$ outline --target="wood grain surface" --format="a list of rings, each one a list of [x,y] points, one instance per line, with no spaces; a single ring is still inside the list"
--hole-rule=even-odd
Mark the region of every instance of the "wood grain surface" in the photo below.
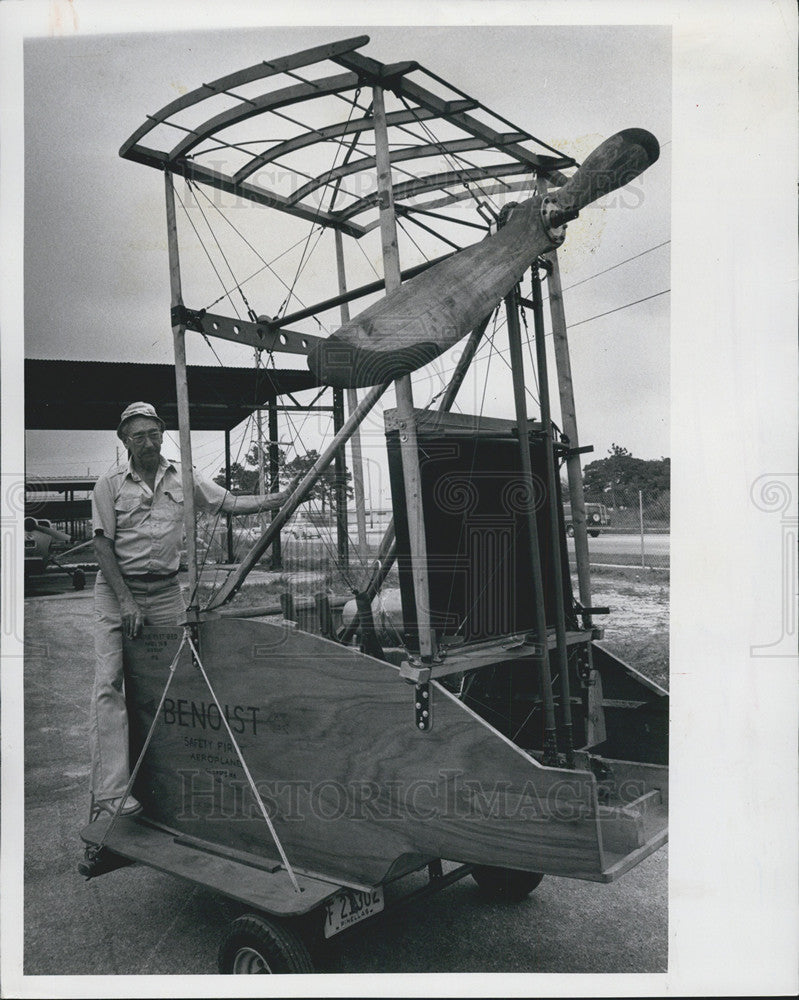
[[[311,350],[308,357],[309,368],[325,383],[337,386],[369,386],[391,378],[397,378],[426,364],[465,336],[490,314],[520,279],[536,257],[558,245],[547,233],[540,216],[540,198],[535,196],[516,207],[506,225],[480,242],[468,247],[409,280],[361,313]]]
[[[308,871],[369,885],[435,857],[595,879],[602,870],[594,776],[588,772],[543,768],[439,685],[432,684],[433,728],[425,734],[414,729],[414,688],[402,680],[396,667],[316,636],[253,620],[217,619],[200,626],[200,655],[290,861]],[[134,790],[149,816],[185,833],[269,858],[276,850],[202,677],[185,652],[178,665]],[[141,745],[158,706],[180,631],[152,627],[126,647],[126,682],[134,748]]]

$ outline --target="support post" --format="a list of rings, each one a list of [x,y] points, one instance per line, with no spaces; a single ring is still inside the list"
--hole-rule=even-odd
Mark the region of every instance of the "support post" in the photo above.
[[[544,257],[552,264],[548,277],[548,285],[553,342],[561,408],[561,420],[563,429],[573,453],[567,457],[566,462],[573,527],[579,598],[582,606],[590,608],[592,604],[590,574],[590,563],[583,483],[580,456],[575,452],[579,447],[575,403],[565,314],[557,251],[553,250]],[[547,193],[546,179],[538,178],[538,190],[542,197]],[[583,628],[590,628],[592,623],[590,614],[583,614]]]
[[[557,766],[559,762],[557,750],[554,702],[548,650],[548,642],[544,598],[544,592],[536,514],[534,500],[535,494],[531,463],[522,350],[518,311],[518,287],[515,287],[505,298],[514,398],[522,473],[527,492],[526,510],[533,583],[533,594],[536,628],[536,641],[538,646],[544,714],[544,730],[542,762],[547,766]]]
[[[184,495],[185,527],[186,532],[189,594],[189,604],[187,610],[187,621],[191,624],[198,622],[198,572],[195,504],[194,499],[194,488],[185,343],[185,324],[174,321],[172,327],[175,364],[176,393],[179,427],[182,484]],[[170,274],[171,303],[173,315],[183,306],[173,176],[171,171],[165,171],[166,216]]]
[[[270,399],[268,409],[269,459],[269,472],[270,492],[275,493],[280,491],[279,475],[280,471],[278,413],[276,399]],[[273,539],[270,565],[272,569],[282,569],[282,555],[281,536],[279,530]],[[275,519],[275,511],[271,511],[270,522]]]
[[[639,514],[640,530],[641,552],[641,567],[645,569],[645,552],[644,529],[643,500],[642,502],[642,491],[638,490],[639,498]]]
[[[335,493],[337,536],[337,551],[339,564],[345,572],[349,567],[348,526],[345,450],[343,443],[341,447],[337,452],[334,463],[335,477]],[[339,388],[333,388],[333,419],[334,433],[338,434],[344,423],[344,391]]]
[[[425,528],[421,494],[421,481],[411,379],[408,374],[395,382],[396,401],[400,428],[400,442],[408,518],[413,580],[420,654],[423,662],[430,662],[436,654],[435,637],[430,618],[429,579],[428,575]],[[373,94],[375,149],[384,273],[387,295],[400,286],[401,278],[391,176],[391,169],[383,90],[380,86],[374,86]]]
[[[224,432],[225,448],[225,487],[229,492],[232,484],[231,475],[230,430],[226,428]],[[232,563],[234,559],[233,538],[232,515],[229,513],[226,514],[226,533],[227,559],[228,563]]]
[[[350,440],[351,462],[357,529],[357,548],[361,567],[366,567],[368,558],[368,544],[366,528],[363,464],[360,430],[356,429]],[[334,231],[339,292],[344,295],[347,290],[343,246],[343,236],[338,229]],[[357,390],[349,387],[346,391],[348,414],[352,414],[357,407],[358,401]],[[351,320],[348,302],[343,302],[339,305],[342,325]]]
[[[536,354],[541,415],[545,444],[548,512],[554,581],[557,667],[559,673],[561,694],[561,711],[563,727],[563,743],[567,767],[574,768],[574,754],[572,726],[570,684],[566,636],[560,525],[549,388],[540,271],[535,263],[532,269],[532,291]]]
[[[457,363],[451,379],[439,404],[439,412],[448,412],[451,408],[491,318],[489,314],[471,334]],[[371,602],[381,588],[396,558],[396,549],[394,523],[392,518],[385,531],[374,561],[374,570],[364,591]],[[342,633],[341,641],[346,643],[352,638],[357,627],[357,619]]]
[[[255,412],[256,426],[257,448],[258,478],[258,494],[263,496],[266,491],[266,480],[263,441],[263,428],[262,411],[259,397],[259,404]],[[256,348],[254,353],[256,373],[261,369],[261,350]],[[266,524],[266,513],[261,513],[258,517],[259,526],[261,531],[265,530]]]

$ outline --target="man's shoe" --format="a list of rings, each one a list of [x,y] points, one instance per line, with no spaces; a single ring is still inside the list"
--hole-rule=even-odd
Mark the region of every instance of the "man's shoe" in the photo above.
[[[96,801],[94,806],[98,811],[107,813],[113,816],[118,812],[120,816],[129,816],[134,815],[142,811],[142,806],[133,796],[129,795],[120,810],[119,807],[122,801],[122,797]]]

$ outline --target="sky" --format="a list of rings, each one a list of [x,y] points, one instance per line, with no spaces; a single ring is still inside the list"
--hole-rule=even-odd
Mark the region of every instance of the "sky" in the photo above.
[[[645,127],[661,141],[661,159],[621,197],[606,199],[571,225],[560,255],[581,444],[595,446],[584,461],[605,456],[614,441],[643,459],[669,456],[671,35],[667,26],[513,26],[389,28],[362,24],[342,28],[263,29],[33,38],[25,44],[25,356],[39,358],[172,362],[163,182],[157,171],[118,158],[119,145],[151,112],[203,82],[254,63],[331,40],[367,33],[372,41],[361,52],[385,62],[415,59],[500,114],[579,160],[619,128]],[[26,434],[28,475],[103,473],[115,461],[118,442],[112,432],[39,432]],[[458,401],[463,410],[511,417],[510,371],[496,356],[491,365],[477,364]],[[180,230],[184,297],[190,307],[204,306],[218,289],[187,226]],[[245,214],[269,257],[286,249],[310,228],[269,210],[255,208]],[[317,301],[336,291],[331,236],[303,275],[303,301]],[[387,504],[381,421],[378,412],[363,431],[375,505]],[[222,434],[197,434],[194,442],[196,466],[213,473],[222,465]],[[423,406],[442,386],[441,374],[453,366],[448,358],[416,378],[415,401]],[[302,427],[304,447],[319,447],[330,430],[326,422],[311,418]],[[347,247],[350,286],[373,278],[358,251]],[[188,334],[189,363],[219,363],[200,337]],[[253,304],[257,313],[274,314],[283,290],[267,289]],[[215,353],[227,363],[250,365],[252,356],[216,342]],[[253,431],[250,425],[233,438],[234,457],[246,448]],[[422,259],[407,241],[401,249],[403,267]],[[284,280],[291,282],[297,254],[281,261]],[[280,431],[286,442],[300,431],[298,424]],[[505,331],[498,332],[496,346],[506,352]],[[286,367],[297,365],[297,356],[285,356]],[[560,419],[553,383],[554,419]]]

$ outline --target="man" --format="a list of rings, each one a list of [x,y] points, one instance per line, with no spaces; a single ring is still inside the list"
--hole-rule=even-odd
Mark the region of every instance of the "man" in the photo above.
[[[90,719],[90,740],[92,756],[91,786],[94,810],[131,815],[142,808],[131,795],[119,809],[129,777],[128,722],[123,686],[122,639],[137,636],[144,624],[173,625],[181,620],[185,607],[177,577],[184,526],[184,499],[180,465],[160,455],[164,425],[151,403],[134,402],[124,410],[116,433],[128,450],[129,462],[99,479],[92,496],[94,547],[99,568],[95,588],[95,646],[96,668]],[[251,514],[281,506],[290,491],[262,496],[237,496],[193,472],[195,509],[216,513]]]

